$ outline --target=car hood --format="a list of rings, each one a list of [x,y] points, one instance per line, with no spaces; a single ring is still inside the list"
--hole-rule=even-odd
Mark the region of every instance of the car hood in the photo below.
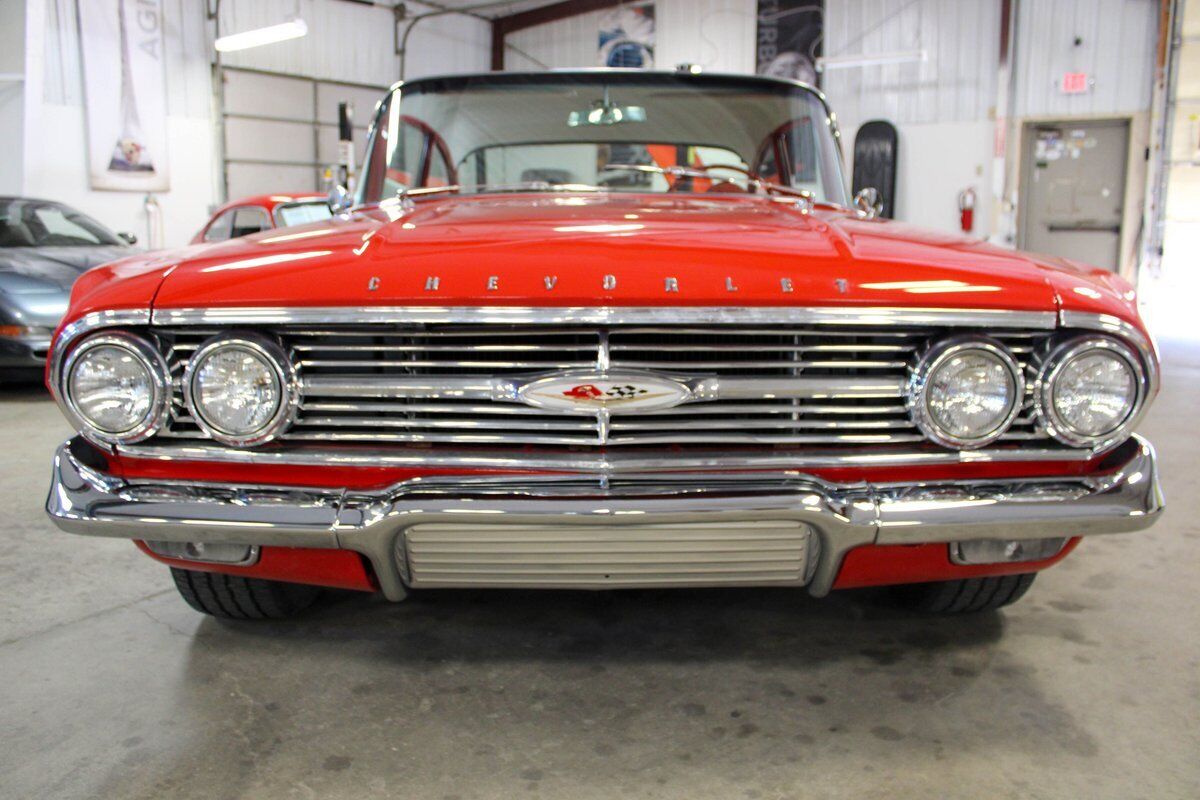
[[[0,317],[5,323],[47,328],[55,327],[66,311],[72,286],[82,273],[93,267],[129,255],[130,248],[122,246],[101,246],[94,247],[0,248]]]
[[[82,273],[94,267],[129,256],[132,252],[129,247],[117,245],[106,246],[36,247],[0,248],[0,289],[12,293],[22,293],[52,291],[68,292],[75,281]]]
[[[465,305],[576,306],[902,306],[1057,311],[1064,300],[1062,281],[1085,284],[1093,302],[1113,314],[1129,309],[1122,283],[1099,278],[1084,268],[1000,249],[962,236],[940,234],[889,221],[857,219],[852,213],[825,207],[806,214],[795,202],[740,196],[546,194],[424,198],[406,212],[396,203],[319,223],[181,251],[153,298],[156,310],[195,307]]]

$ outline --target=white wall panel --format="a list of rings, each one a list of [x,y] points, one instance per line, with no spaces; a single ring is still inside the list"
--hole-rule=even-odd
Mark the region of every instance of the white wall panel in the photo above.
[[[23,150],[23,137],[25,90],[23,77],[25,72],[25,6],[23,2],[0,3],[0,74],[20,75],[22,79],[8,80],[0,79],[0,155],[0,195],[21,193],[23,181],[23,164],[19,155]]]
[[[410,79],[430,75],[473,73],[491,71],[491,27],[489,22],[459,14],[451,14],[427,19],[419,23],[409,38],[404,77]],[[410,14],[419,13],[424,7],[418,3],[407,3]]]
[[[511,33],[506,39],[505,66],[508,71],[524,71],[544,69],[597,67],[598,34],[600,22],[604,12],[592,12]]]
[[[1017,30],[1018,38],[1016,110],[1019,117],[1033,117],[1126,114],[1149,109],[1156,47],[1158,0],[1021,0]],[[1061,93],[1059,83],[1066,72],[1085,72],[1095,80],[1092,89],[1085,94],[1069,95]]]
[[[657,0],[656,5],[656,62],[659,68],[671,69],[680,63],[696,63],[710,71],[740,73],[755,72],[756,0]]]
[[[976,194],[975,226],[971,234],[982,237],[989,233],[992,202],[988,176],[992,165],[990,157],[994,128],[989,120],[976,121],[902,124],[899,128],[900,152],[897,180],[897,218],[916,225],[943,231],[959,231],[958,192],[972,187]]]
[[[973,121],[987,118],[996,96],[1000,21],[998,0],[830,0],[826,3],[825,56],[849,56],[889,52],[925,50],[928,58],[923,62],[831,69],[824,74],[823,87],[847,128],[853,128],[870,119],[885,118],[896,124]]]

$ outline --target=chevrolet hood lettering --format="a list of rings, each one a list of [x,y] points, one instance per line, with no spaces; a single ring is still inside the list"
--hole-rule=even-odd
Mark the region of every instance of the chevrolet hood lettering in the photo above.
[[[547,376],[525,384],[518,388],[516,395],[518,400],[531,406],[560,412],[593,415],[599,412],[614,414],[627,414],[673,407],[692,399],[692,392],[685,384],[665,377],[648,373],[626,372],[608,374],[596,372],[573,372]]]

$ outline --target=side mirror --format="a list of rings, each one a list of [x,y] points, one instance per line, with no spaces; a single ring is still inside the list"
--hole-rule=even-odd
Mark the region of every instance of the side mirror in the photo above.
[[[345,187],[339,184],[335,184],[329,193],[327,201],[331,211],[335,214],[342,213],[351,207],[353,203],[353,197]]]
[[[127,232],[118,232],[116,236],[130,246],[134,245],[138,242],[138,238],[133,233]]]
[[[882,209],[882,204],[880,198],[879,192],[876,188],[868,187],[860,190],[854,197],[854,207],[860,218],[870,219],[878,217]]]

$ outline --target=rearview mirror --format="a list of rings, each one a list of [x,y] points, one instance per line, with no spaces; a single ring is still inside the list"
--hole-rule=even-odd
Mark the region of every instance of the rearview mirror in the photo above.
[[[127,232],[118,232],[117,234],[118,238],[125,242],[126,244],[131,246],[137,244],[138,238],[133,233]]]
[[[567,123],[569,127],[592,126],[605,126],[635,122],[645,122],[647,118],[645,108],[641,106],[618,106],[599,103],[592,108],[587,110],[570,112]]]
[[[336,214],[341,213],[350,208],[353,203],[353,197],[345,187],[339,184],[337,184],[330,190],[327,201],[332,212]]]
[[[854,205],[859,217],[869,219],[877,217],[881,213],[882,205],[879,192],[876,188],[868,187],[860,190],[854,197]]]

